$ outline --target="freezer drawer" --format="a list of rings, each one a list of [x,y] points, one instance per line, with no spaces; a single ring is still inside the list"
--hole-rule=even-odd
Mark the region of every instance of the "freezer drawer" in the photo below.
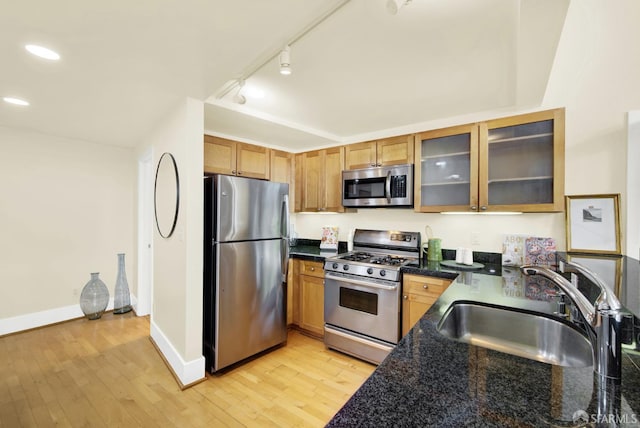
[[[272,240],[235,242],[214,245],[215,262],[213,303],[215,316],[211,318],[212,326],[205,326],[205,335],[208,328],[214,332],[213,349],[208,350],[212,357],[212,370],[216,371],[286,341],[286,296],[281,262],[282,252],[282,238]]]

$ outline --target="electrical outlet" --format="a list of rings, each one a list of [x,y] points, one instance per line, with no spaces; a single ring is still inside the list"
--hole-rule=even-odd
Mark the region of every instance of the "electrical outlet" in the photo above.
[[[480,232],[472,232],[471,235],[471,244],[474,245],[480,245]]]

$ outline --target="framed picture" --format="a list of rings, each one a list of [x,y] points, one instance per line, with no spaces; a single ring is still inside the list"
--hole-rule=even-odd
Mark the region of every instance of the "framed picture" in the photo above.
[[[622,279],[623,261],[621,257],[605,257],[589,255],[568,255],[567,260],[576,262],[587,268],[593,272],[608,285],[618,297],[620,295]]]
[[[602,194],[600,195],[574,195],[565,197],[566,205],[566,227],[567,253],[582,253],[621,255],[619,215],[619,194]]]

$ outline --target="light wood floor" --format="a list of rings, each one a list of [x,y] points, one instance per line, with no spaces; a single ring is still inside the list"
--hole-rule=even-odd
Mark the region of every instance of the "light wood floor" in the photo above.
[[[238,427],[320,427],[325,425],[362,383],[375,370],[374,366],[333,351],[326,350],[322,342],[291,330],[286,345],[225,373],[208,377],[205,381],[182,392],[149,339],[149,321],[147,317],[137,317],[132,313],[117,316],[107,312],[101,319],[92,321],[81,319],[0,338],[0,427],[217,427],[221,426]]]

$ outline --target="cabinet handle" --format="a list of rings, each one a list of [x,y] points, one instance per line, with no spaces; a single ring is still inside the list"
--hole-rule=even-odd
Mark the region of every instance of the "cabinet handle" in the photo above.
[[[315,271],[315,267],[310,267],[310,271]]]
[[[428,285],[426,284],[424,284],[423,287],[423,289],[426,289],[424,290],[428,289]]]
[[[408,296],[407,295],[403,295],[403,299],[406,300],[408,299]]]
[[[237,171],[236,173],[236,170],[232,170],[232,174],[235,175],[236,175]]]
[[[487,209],[487,207],[485,206],[481,206],[481,210],[484,211],[488,210]]]
[[[375,163],[371,163],[370,165],[371,167],[375,167],[377,165]]]
[[[375,165],[379,167],[383,165],[381,163],[377,163],[379,164],[377,164]]]
[[[237,174],[240,175],[243,173],[240,171],[239,170]]]
[[[477,206],[473,205],[475,206],[471,206],[470,209],[473,211],[477,211]]]

